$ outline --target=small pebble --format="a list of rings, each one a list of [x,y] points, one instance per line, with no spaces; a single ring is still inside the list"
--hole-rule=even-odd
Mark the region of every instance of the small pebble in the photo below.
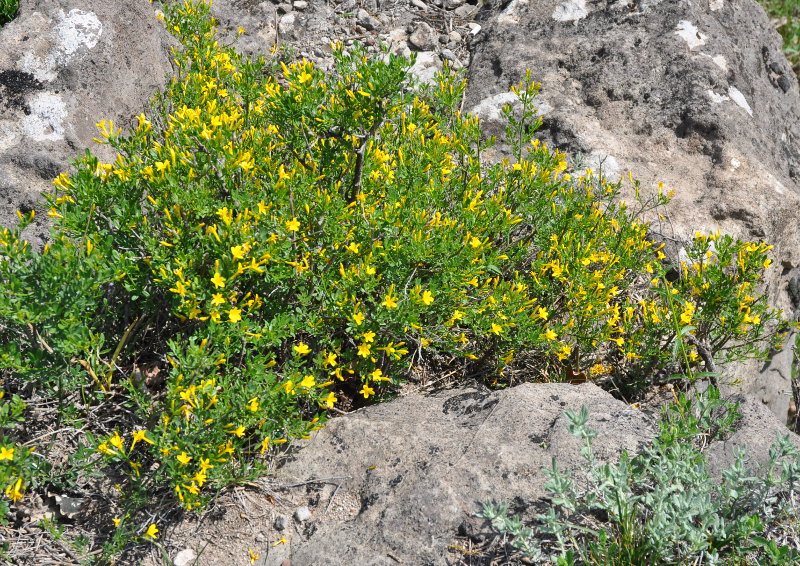
[[[427,5],[421,0],[410,0],[411,4],[416,7],[424,11],[427,11],[428,9]]]
[[[357,23],[369,31],[379,30],[382,26],[381,21],[369,14],[364,8],[358,10],[357,15]]]
[[[305,506],[297,508],[294,514],[294,518],[299,522],[303,522],[307,521],[312,518],[312,514],[310,510]]]
[[[286,527],[288,522],[286,516],[282,515],[276,515],[273,525],[275,529],[279,531],[283,531]]]
[[[302,11],[306,9],[308,6],[308,2],[304,0],[296,0],[293,4],[294,9]]]
[[[428,51],[434,49],[438,42],[438,36],[431,26],[424,22],[419,22],[415,27],[409,37],[409,43],[420,51]]]
[[[449,33],[448,38],[450,42],[458,43],[461,42],[462,38],[461,34],[457,31],[454,30]]]
[[[196,552],[190,548],[186,548],[177,553],[173,560],[174,566],[187,566],[196,560],[197,556]]]

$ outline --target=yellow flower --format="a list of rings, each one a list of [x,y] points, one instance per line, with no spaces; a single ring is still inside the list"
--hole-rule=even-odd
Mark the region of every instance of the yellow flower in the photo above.
[[[691,324],[692,318],[695,309],[695,305],[689,302],[685,302],[685,308],[680,317],[681,322],[685,324]]]
[[[298,385],[298,386],[303,387],[309,389],[313,388],[316,383],[315,378],[313,375],[306,375],[303,379]]]
[[[364,333],[362,337],[364,341],[369,343],[373,342],[376,335],[374,332],[370,331],[365,333]]]
[[[146,437],[147,429],[140,429],[132,432],[132,438],[131,451],[133,448],[139,441],[144,441],[152,445],[154,442]]]
[[[257,396],[256,398],[249,399],[247,406],[248,409],[253,412],[257,412],[259,408],[259,404]]]
[[[8,485],[5,490],[6,495],[12,502],[16,502],[22,498],[22,479],[18,478],[15,483]]]
[[[543,320],[547,320],[549,315],[548,311],[543,307],[538,307],[537,315],[538,317],[539,318]]]
[[[229,321],[233,323],[238,322],[241,320],[241,313],[242,311],[238,308],[235,307],[231,309],[228,312]]]
[[[255,553],[252,549],[248,548],[248,550],[250,558],[250,562],[253,563],[259,558],[259,554]],[[242,28],[238,28],[241,30],[240,33],[244,33],[244,29],[243,31]]]
[[[359,345],[357,354],[362,357],[365,358],[369,357],[369,356],[371,352],[371,346],[368,342],[364,342]]]
[[[365,318],[363,314],[359,312],[355,312],[352,316],[353,321],[355,322],[357,326],[360,326],[363,322]]]
[[[192,459],[192,457],[188,456],[184,450],[182,453],[176,456],[176,459],[183,465],[185,465],[189,463]]]
[[[309,353],[311,351],[309,347],[305,343],[301,342],[300,343],[294,346],[293,349],[297,354],[301,355],[305,355]]]
[[[427,306],[431,305],[434,301],[434,297],[430,291],[428,290],[427,290],[423,293],[421,301]]]
[[[547,340],[551,341],[555,340],[558,336],[552,329],[548,329],[545,333],[544,335]]]
[[[387,294],[384,299],[384,300],[381,304],[388,309],[396,308],[398,304],[397,299],[389,294]]]
[[[389,378],[385,376],[382,373],[382,369],[378,368],[370,374],[371,379],[374,381],[389,381]]]
[[[7,448],[3,446],[4,447],[0,447],[0,460],[13,460],[14,454],[14,448],[8,449]]]
[[[148,537],[152,539],[155,539],[159,531],[156,524],[152,523],[148,528],[144,535],[146,537]]]
[[[245,429],[244,426],[240,425],[236,428],[231,430],[225,431],[236,436],[240,438],[244,436]]]
[[[123,453],[124,446],[124,442],[123,440],[117,431],[115,431],[113,436],[107,441],[119,451]]]
[[[117,517],[113,517],[112,520],[114,524],[115,528],[119,527],[121,523],[122,519]]]
[[[373,389],[366,384],[364,384],[362,388],[359,392],[363,395],[366,400],[369,396],[374,394],[374,389]]]
[[[220,293],[215,293],[212,297],[212,302],[211,300],[212,305],[220,305],[225,303],[226,301],[222,294]]]
[[[481,240],[478,238],[473,236],[470,241],[470,246],[475,249],[479,248],[481,245]]]
[[[333,353],[327,353],[325,357],[324,364],[327,366],[336,366],[337,364],[337,355]]]
[[[350,244],[346,246],[346,249],[351,252],[355,254],[359,254],[359,248],[360,248],[359,244],[351,242]]]
[[[495,334],[498,335],[502,333],[503,332],[503,328],[502,326],[495,323],[494,324],[493,322],[491,327],[490,332]]]
[[[226,278],[222,277],[219,272],[215,272],[215,276],[211,278],[211,282],[214,284],[215,288],[224,288],[225,284]]]
[[[338,401],[338,399],[334,393],[330,392],[323,400],[324,405],[328,407],[329,408],[333,408],[334,404]]]
[[[300,222],[295,218],[292,219],[292,220],[285,222],[286,229],[291,232],[293,232],[298,231],[300,226]]]
[[[188,291],[183,282],[182,281],[178,281],[175,286],[176,287],[168,289],[172,292],[173,292],[182,296],[186,295]]]
[[[233,259],[243,259],[247,252],[244,246],[238,245],[230,248]]]

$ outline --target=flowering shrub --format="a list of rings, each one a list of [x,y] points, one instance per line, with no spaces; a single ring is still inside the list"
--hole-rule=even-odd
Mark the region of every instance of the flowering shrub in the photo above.
[[[76,162],[76,172],[59,176],[49,200],[54,229],[52,240],[40,254],[19,238],[31,215],[0,238],[0,365],[17,377],[59,394],[78,390],[88,399],[120,394],[136,409],[136,418],[97,440],[97,451],[104,461],[125,471],[138,489],[167,485],[188,509],[201,504],[209,488],[225,486],[259,471],[273,446],[321,427],[328,410],[382,398],[416,367],[458,359],[499,385],[514,380],[604,379],[627,391],[648,383],[659,370],[673,363],[677,373],[763,353],[781,341],[775,330],[780,318],[758,291],[770,246],[699,234],[688,248],[689,263],[677,279],[667,278],[664,256],[648,238],[648,226],[635,219],[643,208],[667,203],[663,192],[632,210],[616,201],[620,186],[591,173],[574,178],[564,156],[531,138],[537,86],[529,75],[514,89],[523,107],[518,115],[508,110],[513,159],[487,165],[477,119],[458,111],[465,83],[446,69],[433,87],[418,88],[407,75],[410,61],[399,57],[368,58],[360,49],[335,46],[336,69],[328,76],[306,60],[287,65],[276,59],[248,60],[217,42],[207,2],[164,3],[164,21],[184,46],[175,56],[178,73],[133,130],[124,133],[110,121],[99,122],[99,141],[118,152],[113,163],[103,163],[90,153]]]

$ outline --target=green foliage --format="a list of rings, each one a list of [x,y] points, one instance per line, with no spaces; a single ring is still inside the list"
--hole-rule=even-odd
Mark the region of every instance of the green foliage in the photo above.
[[[88,404],[109,397],[132,409],[111,434],[98,435],[95,448],[102,462],[127,477],[130,502],[168,488],[186,508],[198,508],[213,490],[241,481],[265,469],[273,446],[306,435],[323,424],[329,408],[350,407],[388,395],[416,367],[455,359],[500,385],[515,379],[562,380],[581,376],[609,381],[626,392],[649,384],[665,366],[690,377],[718,362],[763,355],[780,342],[779,315],[759,291],[770,246],[699,234],[687,247],[689,262],[675,279],[637,214],[669,200],[663,192],[630,208],[618,201],[621,183],[569,171],[565,156],[534,140],[536,85],[528,74],[515,89],[520,107],[506,109],[514,159],[487,165],[478,120],[458,112],[465,83],[447,69],[432,87],[418,87],[408,76],[409,61],[392,55],[369,59],[360,48],[334,47],[335,68],[328,76],[306,60],[288,65],[281,54],[251,61],[218,44],[207,2],[164,3],[165,24],[183,44],[174,56],[178,73],[131,132],[101,120],[99,141],[118,152],[114,163],[103,163],[88,151],[70,175],[59,175],[49,202],[54,229],[51,242],[39,253],[19,236],[34,216],[20,216],[19,227],[0,230],[0,364],[12,377],[59,398],[78,392]],[[144,530],[125,512],[117,520],[119,531],[154,538],[156,526]]]
[[[19,6],[19,0],[0,0],[0,28],[6,23],[12,20],[16,16]]]
[[[713,387],[691,399],[682,394],[662,415],[659,434],[640,454],[631,459],[625,452],[617,464],[601,464],[595,459],[591,444],[596,433],[586,427],[588,412],[584,406],[579,413],[566,411],[570,432],[585,441],[581,451],[589,470],[586,485],[563,474],[554,461],[545,487],[552,495],[552,508],[538,517],[535,528],[525,526],[518,517],[509,517],[505,504],[486,503],[480,516],[489,519],[496,530],[516,537],[512,544],[537,563],[625,565],[652,564],[795,564],[800,556],[797,549],[775,543],[796,527],[798,518],[793,499],[800,484],[800,455],[787,435],[772,446],[767,463],[757,470],[746,468],[744,451],[737,453],[735,462],[716,479],[709,473],[703,449],[709,440],[725,437],[734,423],[736,407],[720,399],[718,391]]]
[[[7,500],[13,503],[21,499],[24,495],[24,491],[37,476],[39,471],[34,454],[35,448],[18,442],[19,434],[19,425],[24,419],[25,404],[19,396],[14,395],[7,399],[4,393],[0,392],[0,486],[4,487],[4,494]],[[5,524],[9,506],[5,500],[0,500],[0,523]]]
[[[771,19],[776,22],[776,26],[783,39],[783,49],[790,62],[793,66],[796,73],[800,74],[800,4],[795,0],[759,0],[762,5]]]

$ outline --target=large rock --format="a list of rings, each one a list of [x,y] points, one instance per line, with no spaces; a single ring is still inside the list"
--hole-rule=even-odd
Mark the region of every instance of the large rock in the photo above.
[[[133,126],[132,117],[146,110],[149,97],[165,84],[172,72],[168,47],[172,40],[161,22],[155,19],[153,7],[147,0],[112,2],[100,0],[22,0],[17,18],[0,29],[0,190],[0,225],[10,226],[16,223],[16,210],[41,209],[39,195],[51,189],[51,181],[88,147],[106,161],[115,158],[108,148],[96,146],[91,140],[98,135],[95,124],[101,120],[112,120],[120,127]],[[45,215],[39,215],[43,222],[27,235],[37,245],[46,237]]]
[[[539,103],[544,125],[539,136],[564,150],[584,156],[584,163],[614,179],[630,170],[646,190],[654,191],[659,181],[675,191],[667,222],[660,226],[667,236],[688,237],[696,231],[724,231],[742,239],[767,241],[775,245],[776,264],[769,273],[769,297],[795,319],[800,305],[800,216],[800,99],[797,80],[781,49],[780,39],[760,6],[753,1],[702,0],[697,2],[629,1],[590,3],[583,0],[489,2],[482,14],[483,29],[474,42],[466,106],[485,118],[489,133],[498,134],[503,128],[497,111],[508,99],[507,91],[529,68],[542,86]],[[735,368],[733,377],[742,378],[748,390],[785,419],[789,402],[791,354],[784,354],[762,368],[752,365]]]
[[[587,478],[585,460],[578,454],[583,443],[568,432],[564,411],[589,408],[589,427],[598,432],[593,445],[598,461],[616,462],[623,449],[636,454],[655,434],[656,414],[628,406],[592,384],[525,384],[496,393],[462,387],[426,396],[417,393],[333,419],[325,428],[293,448],[293,456],[260,484],[269,495],[227,493],[203,517],[187,516],[181,522],[164,528],[173,555],[192,550],[207,564],[239,563],[244,556],[259,554],[258,566],[312,565],[440,565],[457,563],[447,550],[458,538],[471,537],[479,540],[489,532],[486,524],[475,516],[485,501],[507,502],[511,510],[527,519],[546,510],[551,503],[544,485],[552,459],[580,485]],[[777,433],[786,434],[785,426],[763,405],[744,398],[738,430],[724,442],[714,441],[707,448],[710,469],[717,474],[732,463],[738,449],[746,448],[752,467],[764,462]],[[791,435],[795,445],[800,445],[797,435]],[[152,566],[159,562],[150,560],[143,565]]]
[[[289,537],[289,544],[271,551],[262,564],[276,566],[289,556],[292,564],[343,565],[445,564],[448,548],[458,532],[473,532],[481,523],[473,518],[483,501],[513,501],[515,510],[532,512],[534,503],[546,496],[542,468],[549,467],[554,456],[561,467],[579,475],[586,465],[579,454],[581,442],[567,432],[563,411],[587,405],[590,410],[590,426],[599,432],[594,448],[599,459],[615,461],[623,449],[634,452],[655,433],[647,415],[614,398],[594,385],[529,384],[494,393],[460,389],[427,397],[415,394],[334,420],[302,448],[295,459],[278,471],[282,481],[339,478],[320,499],[317,528],[306,542],[300,537]],[[339,520],[326,520],[323,512],[331,496],[359,502],[352,516]]]

